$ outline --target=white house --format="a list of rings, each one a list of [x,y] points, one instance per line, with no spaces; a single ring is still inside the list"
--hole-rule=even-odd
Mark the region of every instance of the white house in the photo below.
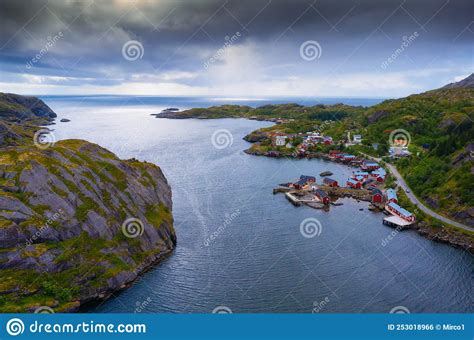
[[[353,138],[353,143],[358,144],[360,144],[362,141],[362,136],[360,135],[354,135]]]
[[[406,146],[400,147],[393,147],[393,146],[389,148],[389,151],[390,157],[394,158],[395,157],[406,157],[411,155],[411,152],[409,152],[407,147]]]
[[[275,135],[274,140],[274,144],[277,146],[284,146],[286,145],[286,141],[287,137],[286,135]]]

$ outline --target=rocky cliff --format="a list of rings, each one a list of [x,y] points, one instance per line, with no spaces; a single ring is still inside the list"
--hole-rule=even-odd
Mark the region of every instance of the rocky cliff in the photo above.
[[[0,118],[10,120],[22,120],[34,118],[40,118],[49,121],[56,117],[56,115],[43,101],[36,97],[28,96],[24,96],[13,94],[0,92]]]
[[[106,298],[116,291],[125,287],[136,279],[139,275],[172,251],[176,243],[176,238],[173,225],[171,191],[166,179],[158,166],[135,160],[120,160],[113,154],[100,146],[81,140],[63,140],[43,149],[34,146],[31,126],[13,124],[0,120],[0,135],[5,142],[0,147],[0,278],[0,312],[31,312],[46,306],[57,312],[77,310],[82,304],[93,300]]]

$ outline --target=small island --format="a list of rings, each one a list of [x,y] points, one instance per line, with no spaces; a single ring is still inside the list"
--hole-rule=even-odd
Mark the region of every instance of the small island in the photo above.
[[[319,174],[321,177],[322,177],[334,175],[333,174],[331,171],[324,171]]]

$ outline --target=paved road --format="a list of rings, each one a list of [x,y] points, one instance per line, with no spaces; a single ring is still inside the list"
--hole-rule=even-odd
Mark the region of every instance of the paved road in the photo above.
[[[414,204],[420,209],[427,214],[443,222],[467,231],[474,232],[474,228],[460,223],[440,215],[427,207],[413,194],[411,189],[408,186],[401,175],[395,167],[395,166],[389,163],[386,163],[387,166],[392,175],[396,178],[398,184],[405,192],[410,201]],[[363,154],[374,161],[380,162],[382,159]]]

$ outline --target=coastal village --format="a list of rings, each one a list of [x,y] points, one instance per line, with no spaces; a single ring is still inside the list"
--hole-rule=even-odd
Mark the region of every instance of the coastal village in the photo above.
[[[415,215],[400,206],[395,189],[385,187],[385,182],[387,178],[387,171],[377,162],[338,150],[330,150],[325,159],[330,161],[339,162],[355,168],[350,177],[341,183],[331,177],[331,172],[325,171],[320,174],[322,178],[319,184],[315,176],[303,175],[293,182],[280,184],[273,192],[278,193],[284,193],[287,199],[296,206],[306,205],[316,209],[327,209],[331,206],[342,205],[336,201],[342,197],[350,197],[357,200],[370,202],[369,210],[376,211],[382,211],[389,216],[383,219],[383,224],[401,229],[415,223]],[[317,132],[309,132],[305,134],[290,135],[277,132],[271,135],[273,146],[293,147],[290,143],[298,137],[302,142],[296,146],[296,157],[309,157],[308,148],[317,144],[333,145],[335,141],[329,136],[324,136]],[[390,148],[390,157],[403,157],[410,154],[404,146]],[[354,135],[352,139],[346,141],[345,146],[360,144],[362,140],[362,135]],[[270,150],[268,156],[275,156]]]

